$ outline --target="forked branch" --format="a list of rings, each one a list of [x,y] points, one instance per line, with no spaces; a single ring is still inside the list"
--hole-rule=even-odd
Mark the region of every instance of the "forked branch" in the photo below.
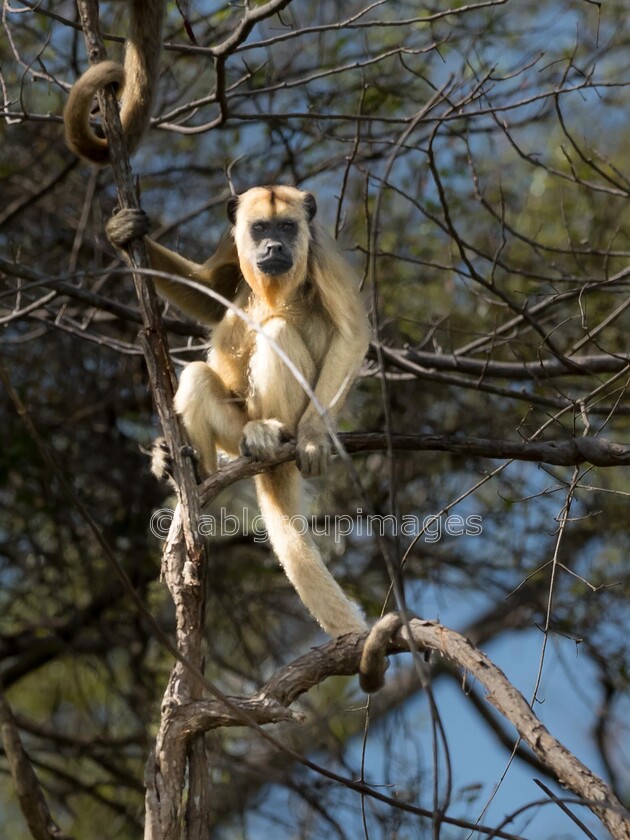
[[[398,654],[412,650],[436,652],[477,681],[486,691],[486,699],[515,729],[520,737],[555,778],[591,810],[616,840],[630,840],[630,815],[606,783],[587,767],[550,733],[537,717],[523,696],[493,662],[467,638],[435,621],[412,619],[395,633],[387,649],[387,654]],[[331,676],[359,674],[366,634],[348,634],[310,651],[281,669],[252,697],[230,697],[232,701],[261,723],[271,723],[292,718],[299,721],[299,714],[287,710],[299,697]],[[175,717],[179,730],[190,734],[225,726],[242,726],[242,719],[217,701],[197,701],[177,710]],[[386,616],[380,622],[388,622],[392,616]]]

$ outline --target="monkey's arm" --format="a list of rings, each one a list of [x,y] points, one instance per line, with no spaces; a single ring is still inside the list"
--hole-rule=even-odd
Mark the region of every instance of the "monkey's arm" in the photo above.
[[[336,243],[322,227],[316,227],[314,259],[312,265],[312,276],[333,328],[333,335],[314,387],[314,394],[320,406],[324,408],[333,422],[343,406],[369,344],[370,331],[367,316],[360,297],[357,278]],[[316,475],[322,472],[330,455],[330,445],[327,435],[327,426],[313,402],[309,401],[297,428],[297,442],[296,461],[303,476]]]
[[[222,236],[216,252],[207,262],[201,265],[188,260],[147,237],[145,240],[149,253],[150,262],[153,269],[192,280],[216,292],[231,301],[235,298],[236,290],[241,278],[236,252],[231,236],[226,233]],[[176,305],[182,312],[199,322],[209,325],[218,323],[225,315],[225,307],[215,299],[198,290],[177,282],[155,276],[154,281],[159,293]]]
[[[343,405],[360,367],[369,343],[369,324],[358,295],[346,296],[346,308],[342,323],[335,323],[335,330],[314,388],[314,392],[318,405],[326,409],[329,419],[334,422]],[[312,400],[308,405],[298,424],[296,462],[304,477],[321,474],[331,453],[327,425]]]
[[[148,251],[151,269],[195,281],[233,301],[241,277],[235,245],[228,231],[222,235],[215,253],[202,265],[188,260],[175,252],[153,241],[146,235],[149,224],[146,214],[136,210],[121,210],[108,221],[106,230],[109,240],[117,247],[124,250],[132,239],[143,236]],[[159,293],[177,306],[182,312],[198,322],[208,325],[217,324],[225,315],[225,307],[210,296],[177,281],[155,276],[154,281]]]

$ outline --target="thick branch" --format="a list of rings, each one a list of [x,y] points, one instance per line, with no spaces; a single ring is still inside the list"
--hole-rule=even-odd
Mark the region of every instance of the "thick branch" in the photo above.
[[[0,736],[19,803],[32,837],[36,840],[71,840],[53,821],[38,780],[22,743],[13,713],[2,692],[0,692]]]
[[[580,761],[542,725],[523,696],[509,681],[503,672],[466,638],[436,622],[414,619],[408,624],[414,640],[409,644],[405,627],[398,633],[387,652],[394,655],[411,649],[436,651],[477,680],[487,692],[486,698],[515,728],[542,764],[560,783],[582,799],[597,816],[616,840],[630,840],[630,816],[607,785]],[[358,673],[366,634],[348,634],[312,650],[279,671],[251,698],[230,698],[262,722],[272,722],[281,718],[280,708],[289,706],[304,693],[333,675],[352,675]],[[180,725],[191,734],[220,726],[241,726],[243,720],[215,701],[200,701],[176,710]]]
[[[516,442],[477,438],[467,438],[456,435],[392,435],[392,448],[398,451],[441,451],[464,456],[537,462],[560,466],[570,466],[588,463],[601,467],[626,466],[630,464],[630,446],[614,442],[604,438],[582,437],[551,441]],[[205,505],[213,499],[226,487],[241,479],[261,473],[276,465],[292,460],[295,453],[295,443],[289,442],[283,446],[276,458],[266,461],[254,461],[250,458],[239,458],[229,462],[202,484],[200,490],[201,505]],[[345,433],[338,436],[348,453],[357,453],[386,450],[388,446],[387,436],[383,433]]]
[[[134,281],[144,327],[140,337],[147,365],[152,392],[165,436],[174,458],[174,474],[180,501],[181,515],[178,520],[182,528],[170,535],[164,553],[164,575],[175,604],[177,627],[177,647],[183,658],[201,671],[204,621],[204,580],[206,560],[206,548],[198,523],[200,512],[195,478],[190,460],[181,456],[185,439],[172,407],[175,378],[169,356],[160,315],[161,308],[152,284],[139,273],[134,273]],[[184,805],[182,797],[187,768],[191,787],[206,774],[203,745],[184,741],[172,730],[169,711],[172,706],[200,697],[201,688],[193,671],[178,661],[174,666],[163,702],[163,713],[154,754],[148,763],[144,781],[147,787],[145,836],[149,840],[178,840],[181,834]],[[106,90],[99,97],[119,203],[122,208],[139,208],[120,123],[116,98],[112,90]],[[79,0],[78,5],[91,63],[103,60],[106,55],[99,28],[98,3],[94,0]],[[186,817],[189,826],[206,812],[205,785],[200,785],[195,796],[189,797]],[[144,242],[140,239],[130,243],[128,255],[132,268],[149,269],[149,263]]]
[[[212,826],[220,826],[242,810],[254,798],[270,775],[280,783],[288,783],[294,771],[293,760],[269,742],[261,743],[248,739],[247,759],[239,764],[231,763],[228,779],[213,782],[216,792],[212,804]],[[541,577],[528,580],[508,598],[499,599],[484,613],[476,618],[461,631],[477,645],[484,645],[498,634],[509,630],[532,626],[532,612],[538,604],[544,605],[547,592],[547,584]],[[328,744],[327,735],[339,715],[343,715],[343,725],[347,740],[364,732],[365,722],[363,715],[349,715],[335,707],[332,722],[328,711],[309,719],[306,725],[295,727],[290,722],[273,729],[275,736],[300,754],[308,753],[313,744]],[[423,688],[415,665],[412,660],[406,668],[398,668],[395,674],[389,674],[384,687],[371,697],[369,716],[371,725],[375,725]],[[435,656],[428,666],[432,686],[444,673],[461,680],[455,667]],[[524,746],[518,755],[523,758]]]
[[[600,467],[630,465],[630,445],[624,445],[599,437],[580,437],[546,441],[519,442],[478,438],[465,438],[458,435],[393,435],[393,449],[408,451],[442,451],[465,456],[498,459],[510,459],[545,463],[561,466],[572,466],[587,462]],[[348,451],[352,453],[385,449],[386,445],[385,435],[378,433],[352,433],[340,436]]]

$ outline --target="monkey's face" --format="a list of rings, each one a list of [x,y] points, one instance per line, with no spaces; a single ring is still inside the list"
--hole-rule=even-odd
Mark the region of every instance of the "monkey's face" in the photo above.
[[[290,217],[278,217],[267,219],[257,219],[249,224],[249,233],[255,253],[255,263],[260,272],[268,276],[275,277],[286,273],[293,268],[299,230],[298,222]]]
[[[243,276],[255,293],[271,305],[276,305],[306,279],[311,234],[309,224],[316,212],[315,199],[310,195],[292,187],[276,186],[253,188],[237,198],[231,200],[228,206],[228,214],[234,226],[233,232]]]

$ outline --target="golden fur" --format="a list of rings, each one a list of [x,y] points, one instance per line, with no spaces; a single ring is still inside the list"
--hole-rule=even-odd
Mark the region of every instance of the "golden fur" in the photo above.
[[[130,30],[127,42],[124,66],[112,61],[105,61],[92,65],[73,86],[64,109],[65,142],[74,153],[90,162],[101,165],[108,163],[109,155],[107,141],[95,134],[90,124],[90,113],[94,97],[98,91],[110,84],[116,85],[118,96],[122,97],[121,120],[128,150],[131,154],[136,148],[149,123],[150,111],[159,74],[159,61],[161,50],[162,28],[167,0],[129,0],[130,13]]]
[[[226,311],[201,292],[169,280],[155,279],[158,289],[186,313],[206,323],[217,323],[206,362],[193,362],[184,369],[174,403],[207,474],[216,470],[217,448],[235,456],[242,450],[260,459],[271,457],[289,436],[297,438],[296,464],[285,464],[255,478],[258,497],[271,542],[282,565],[305,605],[325,630],[332,635],[364,630],[366,625],[358,606],[347,598],[324,565],[313,540],[290,519],[301,514],[301,475],[317,475],[325,469],[331,454],[326,422],[319,413],[322,409],[333,424],[355,377],[368,344],[368,323],[358,292],[358,280],[334,241],[312,218],[316,210],[313,197],[293,187],[257,187],[238,197],[231,240],[223,236],[218,250],[204,265],[196,265],[146,238],[152,268],[195,280],[228,296],[261,328],[257,331],[231,310]],[[252,223],[277,219],[297,225],[292,247],[293,267],[279,275],[266,275],[257,262],[256,245],[251,233]],[[120,246],[143,230],[134,227],[134,216],[114,216],[108,226],[108,236]],[[311,400],[276,350],[281,348],[314,391],[316,401]]]

